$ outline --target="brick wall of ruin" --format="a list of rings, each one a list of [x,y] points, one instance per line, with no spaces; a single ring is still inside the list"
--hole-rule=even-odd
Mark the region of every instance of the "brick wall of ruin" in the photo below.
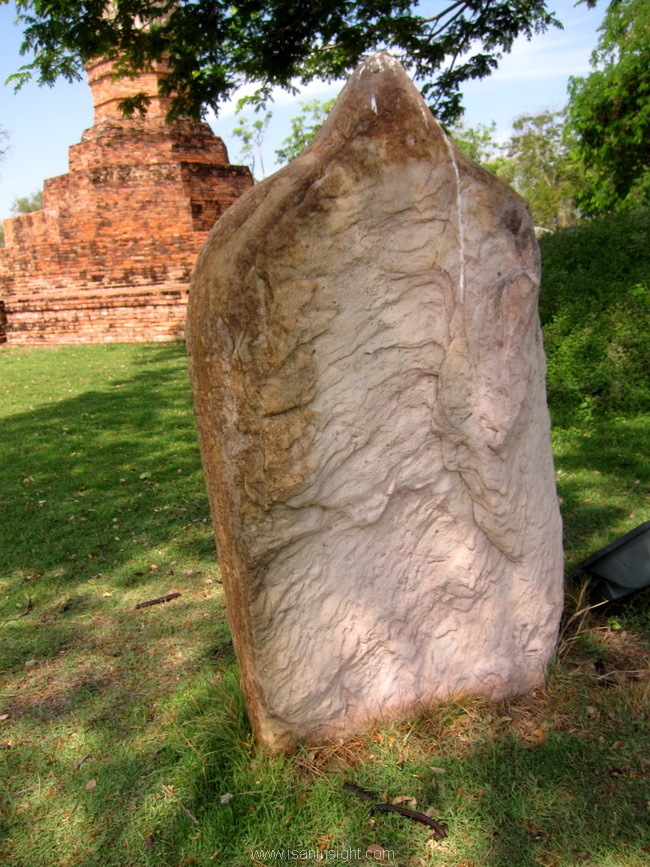
[[[6,247],[0,250],[0,297],[4,311],[4,339],[11,343],[131,342],[145,340],[166,340],[183,336],[189,282],[193,264],[210,228],[223,212],[253,183],[246,167],[229,165],[225,146],[204,123],[186,120],[165,124],[166,102],[154,96],[146,117],[122,118],[118,100],[141,89],[151,92],[160,74],[152,74],[133,81],[113,82],[109,62],[92,66],[88,73],[95,109],[94,124],[69,151],[69,173],[45,181],[42,210],[4,221]]]

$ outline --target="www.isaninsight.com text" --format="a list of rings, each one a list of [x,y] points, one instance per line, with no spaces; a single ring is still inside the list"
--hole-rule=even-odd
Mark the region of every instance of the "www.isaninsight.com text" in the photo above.
[[[371,847],[367,849],[350,847],[341,849],[300,849],[286,848],[253,850],[252,854],[254,859],[262,863],[266,861],[327,862],[339,862],[344,863],[369,861],[374,862],[389,862],[395,859],[394,850],[386,850],[380,847]]]

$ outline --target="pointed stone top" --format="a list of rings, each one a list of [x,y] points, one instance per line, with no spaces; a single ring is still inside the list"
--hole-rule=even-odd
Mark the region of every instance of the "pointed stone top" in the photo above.
[[[408,74],[399,61],[386,51],[380,51],[370,56],[358,66],[349,78],[338,99],[337,104],[359,91],[368,91],[376,97],[379,92],[391,92],[394,98],[405,97],[418,103],[430,114],[428,108]],[[379,102],[371,105],[376,114],[380,111]],[[392,105],[388,103],[381,106],[390,111]]]
[[[357,67],[354,74],[362,74],[367,71],[376,73],[388,70],[398,70],[407,75],[399,61],[386,51],[382,50],[370,56]]]
[[[363,142],[367,145],[370,139],[383,140],[390,151],[404,150],[415,154],[431,148],[448,148],[445,134],[401,63],[385,50],[370,56],[360,64],[350,76],[327,119],[307,149],[298,159],[312,159],[315,154],[327,151],[331,154],[346,143]]]

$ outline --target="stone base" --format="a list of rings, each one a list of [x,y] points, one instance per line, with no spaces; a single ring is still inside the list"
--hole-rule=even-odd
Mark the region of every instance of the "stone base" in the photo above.
[[[168,285],[162,290],[154,288],[143,291],[134,291],[128,287],[114,289],[105,293],[68,296],[36,296],[24,298],[12,297],[5,310],[10,327],[5,326],[4,340],[8,343],[22,345],[116,342],[124,343],[165,341],[184,338],[188,292],[187,283],[175,286]]]

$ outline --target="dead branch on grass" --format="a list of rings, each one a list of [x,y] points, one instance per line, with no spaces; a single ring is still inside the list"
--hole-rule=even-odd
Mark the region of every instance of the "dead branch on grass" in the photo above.
[[[199,822],[196,818],[182,803],[170,787],[163,785],[162,788],[165,793],[179,804],[179,805],[188,818],[196,825],[198,826]]]
[[[26,603],[26,607],[24,611],[13,617],[0,621],[0,625],[3,625],[21,618],[27,615],[32,610],[33,606],[33,601],[31,596],[27,596]]]
[[[170,593],[165,596],[143,602],[139,603],[135,605],[135,609],[140,609],[151,606],[167,602],[172,600],[180,596],[181,594],[179,591],[174,593]]]
[[[375,794],[352,783],[344,783],[343,789],[351,793],[364,800],[373,802],[369,806],[369,810],[374,813],[379,812],[385,813],[389,812],[393,812],[432,828],[436,839],[441,840],[447,837],[445,829],[436,821],[424,813],[393,804],[375,802],[376,796]]]
[[[90,758],[91,754],[85,754],[74,766],[75,771],[78,770],[85,761]]]

